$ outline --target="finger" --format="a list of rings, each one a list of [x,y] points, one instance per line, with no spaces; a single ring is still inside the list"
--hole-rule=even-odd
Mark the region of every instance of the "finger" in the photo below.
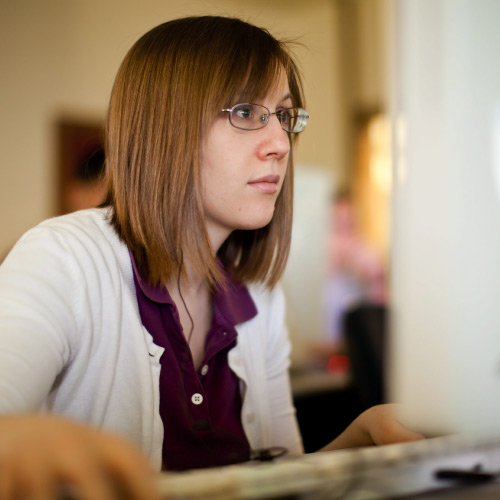
[[[158,500],[159,496],[154,486],[154,473],[145,458],[134,448],[128,444],[111,436],[106,436],[106,457],[102,457],[105,461],[104,465],[108,471],[109,475],[121,497],[144,500]]]

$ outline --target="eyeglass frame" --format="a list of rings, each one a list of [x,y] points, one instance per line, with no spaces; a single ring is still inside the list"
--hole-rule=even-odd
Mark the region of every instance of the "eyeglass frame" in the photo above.
[[[276,115],[280,124],[282,129],[289,133],[297,134],[302,132],[306,127],[310,116],[306,110],[302,108],[294,106],[286,108],[281,109],[274,112],[271,112],[269,108],[261,104],[253,103],[247,102],[249,103],[238,103],[234,105],[230,108],[222,109],[221,112],[225,112],[229,113],[229,121],[232,126],[240,130],[245,130],[250,131],[255,130],[259,130],[265,127],[269,122],[272,115]],[[266,114],[261,115],[261,118],[265,116],[267,118],[263,121],[263,125],[256,128],[246,128],[235,125],[232,120],[233,113],[235,108],[239,106],[243,106],[246,105],[257,106],[267,110]],[[302,129],[296,132],[287,129],[283,127],[283,123],[278,116],[291,109],[294,109],[298,111],[298,118],[305,119],[305,124]]]

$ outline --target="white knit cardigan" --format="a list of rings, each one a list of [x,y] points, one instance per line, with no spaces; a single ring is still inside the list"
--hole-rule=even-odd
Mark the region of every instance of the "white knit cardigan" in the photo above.
[[[160,468],[164,425],[168,425],[168,415],[164,423],[159,416],[159,379],[162,348],[154,344],[151,336],[142,324],[138,308],[129,253],[109,223],[107,209],[90,209],[48,220],[27,232],[19,241],[0,267],[0,413],[48,411],[67,416],[116,433],[138,444],[156,467]],[[293,407],[288,373],[290,346],[284,320],[284,299],[280,287],[270,291],[261,286],[250,285],[249,289],[258,311],[255,317],[237,327],[237,345],[229,352],[229,365],[240,379],[243,398],[242,423],[252,450],[276,445],[285,446],[292,453],[302,453],[302,445]]]

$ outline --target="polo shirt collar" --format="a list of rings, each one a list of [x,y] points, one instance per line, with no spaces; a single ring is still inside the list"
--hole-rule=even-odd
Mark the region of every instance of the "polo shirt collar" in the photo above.
[[[217,287],[214,293],[214,309],[226,319],[226,321],[233,325],[237,325],[245,322],[257,315],[257,309],[253,300],[246,286],[238,282],[228,273],[224,273],[226,279],[224,285]],[[129,251],[134,275],[144,295],[152,301],[157,303],[175,305],[166,287],[162,285],[150,285],[139,273],[135,260],[131,251]]]

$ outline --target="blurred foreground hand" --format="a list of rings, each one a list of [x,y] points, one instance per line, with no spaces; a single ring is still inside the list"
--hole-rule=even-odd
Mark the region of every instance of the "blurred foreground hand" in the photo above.
[[[153,488],[153,473],[145,457],[131,445],[119,438],[63,418],[52,416],[28,415],[24,416],[0,416],[0,500],[40,500],[61,499],[64,493],[79,500],[100,500],[125,499],[158,500],[159,497]]]

